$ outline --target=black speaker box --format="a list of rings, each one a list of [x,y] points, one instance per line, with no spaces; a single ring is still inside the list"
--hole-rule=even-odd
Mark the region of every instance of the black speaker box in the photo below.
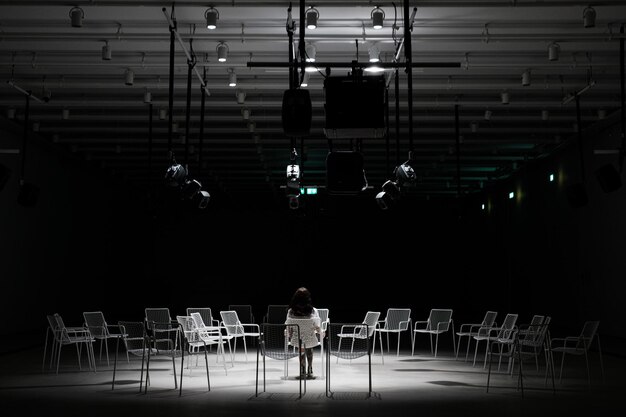
[[[282,104],[282,125],[285,136],[300,137],[309,135],[312,119],[312,105],[309,91],[304,89],[289,89],[284,92]]]
[[[18,195],[17,200],[20,205],[28,207],[34,206],[36,204],[39,194],[39,187],[33,184],[29,183],[21,183],[20,186]]]
[[[595,171],[596,177],[601,187],[605,193],[613,192],[620,188],[622,184],[622,182],[620,174],[615,167],[611,164],[606,164]]]
[[[4,188],[7,183],[9,179],[11,174],[11,170],[5,166],[1,164],[0,165],[0,192]]]
[[[358,194],[367,187],[367,183],[364,172],[364,161],[361,153],[353,151],[331,151],[327,156],[326,162],[327,174],[327,190],[329,194]]]
[[[577,208],[585,206],[588,202],[588,198],[586,190],[582,183],[575,183],[570,185],[566,189],[566,195],[569,203],[572,207]]]

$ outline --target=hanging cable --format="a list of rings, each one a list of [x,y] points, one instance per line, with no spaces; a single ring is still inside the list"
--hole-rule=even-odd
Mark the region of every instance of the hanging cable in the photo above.
[[[624,32],[624,26],[622,23],[620,30],[621,37],[620,38],[620,89],[621,93],[620,97],[621,105],[620,109],[621,117],[621,146],[619,163],[620,173],[623,171],[624,165],[624,159],[626,155],[626,115],[625,102],[626,98],[625,83],[625,73]]]
[[[191,88],[192,72],[196,64],[196,57],[193,51],[193,38],[190,38],[189,42],[190,48],[190,59],[187,60],[188,67],[187,80],[186,114],[185,140],[184,147],[184,162],[187,172],[189,172],[189,165],[188,161],[190,136],[189,138],[190,126],[191,100]]]
[[[29,93],[25,95],[25,109],[24,120],[23,137],[21,153],[20,183],[21,185],[24,181],[25,177],[25,167],[26,153],[28,133],[28,128],[30,105],[30,91],[27,92]]]
[[[205,114],[206,92],[204,88],[201,88],[201,101],[200,118],[199,141],[199,146],[198,153],[199,151],[198,160],[198,178],[202,178],[203,152],[204,130]],[[204,67],[203,72],[203,77],[206,83],[206,67]]]
[[[455,104],[455,132],[456,154],[456,161],[457,183],[457,197],[461,197],[461,179],[460,156],[460,139],[459,116],[459,105]]]
[[[174,85],[174,75],[175,45],[176,29],[177,23],[175,15],[175,7],[172,3],[171,14],[171,19],[169,19],[170,40],[169,73],[169,88],[168,111],[168,157],[170,162],[174,162],[174,156],[172,147],[173,121],[173,107]],[[165,8],[162,9],[165,13]]]

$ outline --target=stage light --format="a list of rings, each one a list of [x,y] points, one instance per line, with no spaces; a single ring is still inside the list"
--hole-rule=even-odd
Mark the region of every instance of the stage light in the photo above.
[[[187,176],[187,172],[185,168],[180,164],[174,162],[167,170],[165,176],[165,184],[170,187],[181,187],[184,183]]]
[[[555,43],[551,43],[548,48],[548,53],[549,61],[557,61],[559,60],[560,46],[559,44]]]
[[[152,101],[152,99],[151,92],[147,91],[145,91],[144,96],[143,102],[147,104],[151,103]]]
[[[552,173],[550,173],[548,179],[549,177],[549,182],[554,182],[555,179],[555,175]]]
[[[306,58],[305,57],[306,62],[315,62],[316,58],[316,48],[314,44],[308,43],[305,48],[305,52]]]
[[[501,103],[504,105],[508,105],[509,103],[509,93],[505,91],[501,92]]]
[[[236,99],[238,104],[243,104],[245,103],[246,93],[243,91],[237,91],[236,94]]]
[[[305,72],[301,85],[301,87],[308,87],[310,77],[310,73],[309,72]]]
[[[63,109],[62,112],[62,119],[64,120],[68,120],[70,116],[70,110],[68,109]]]
[[[371,14],[373,29],[379,30],[383,28],[383,24],[385,16],[385,11],[378,6],[372,10]]]
[[[212,30],[216,29],[217,25],[217,21],[219,18],[219,14],[218,10],[213,7],[209,7],[205,12],[204,16],[206,20],[206,25],[207,29]]]
[[[377,46],[373,45],[368,49],[369,58],[369,62],[380,62],[380,52]]]
[[[167,116],[167,110],[165,109],[159,109],[159,120],[165,120]]]
[[[484,114],[484,120],[489,122],[492,116],[492,111],[491,111],[487,109]]]
[[[379,66],[375,63],[368,66],[364,69],[365,72],[370,73],[379,73],[384,72],[384,68]]]
[[[585,28],[588,28],[595,27],[596,13],[595,9],[594,9],[590,6],[589,6],[583,10],[583,23]]]
[[[287,187],[286,187],[288,195],[300,195],[300,169],[299,165],[295,164],[288,165],[286,170],[287,182]]]
[[[229,50],[228,46],[224,42],[220,42],[217,46],[216,51],[217,49],[218,61],[221,62],[226,62]]]
[[[523,72],[522,77],[522,86],[530,86],[531,84],[531,75],[530,70],[527,70]]]
[[[606,110],[604,109],[600,109],[597,111],[598,119],[600,120],[604,120],[606,117]]]
[[[396,177],[397,186],[399,187],[410,186],[414,185],[417,178],[414,169],[410,166],[408,161],[395,168],[394,173]]]
[[[249,120],[250,116],[250,110],[246,108],[242,109],[242,114],[243,120]]]
[[[509,199],[513,199],[515,196],[515,194],[512,190],[508,195]]]
[[[101,56],[102,54],[102,60],[111,60],[112,58],[112,49],[110,45],[109,46],[108,41],[105,41],[105,45],[102,47],[102,51]]]
[[[307,65],[305,68],[305,72],[312,73],[317,71],[317,68],[315,66],[311,65]]]
[[[391,180],[387,180],[382,187],[382,191],[376,195],[376,201],[378,205],[382,210],[386,210],[394,206],[396,202],[400,195],[400,190],[397,184]]]
[[[541,113],[541,118],[544,122],[545,121],[549,120],[549,111],[547,110],[542,110]]]
[[[236,87],[237,85],[237,76],[233,69],[229,74],[229,87]]]
[[[131,70],[133,69],[128,68],[125,72],[125,85],[130,86],[132,86],[134,82],[134,72]]]
[[[74,27],[82,27],[82,21],[84,18],[84,10],[77,6],[70,9],[69,14],[71,21],[71,26]]]
[[[470,129],[472,133],[477,133],[478,129],[478,123],[476,122],[471,122],[470,125]]]
[[[210,195],[207,191],[201,190],[195,194],[192,198],[192,202],[200,209],[203,209],[207,207],[210,201]]]
[[[200,182],[194,179],[186,178],[183,182],[181,188],[181,196],[186,199],[191,199],[197,192],[201,191],[202,186]]]
[[[12,107],[11,107],[6,110],[6,114],[7,118],[11,120],[15,119],[16,113],[16,109]]]
[[[307,10],[306,15],[306,24],[308,29],[316,29],[318,20],[319,18],[319,12],[313,7],[311,7]]]

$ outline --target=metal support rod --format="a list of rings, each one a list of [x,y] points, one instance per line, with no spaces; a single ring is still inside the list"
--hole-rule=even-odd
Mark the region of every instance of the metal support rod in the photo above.
[[[26,95],[39,102],[40,103],[46,103],[45,101],[33,95],[31,91],[27,91],[22,88],[16,84],[13,80],[8,80],[7,83],[10,86],[14,88],[20,92]]]
[[[389,136],[390,132],[389,109],[389,90],[387,87],[385,90],[385,118],[386,132],[385,136],[386,162],[386,173],[390,173],[390,140]]]
[[[197,177],[201,178],[203,159],[202,161],[203,153],[204,131],[205,114],[206,98],[206,92],[204,88],[201,88],[201,97],[200,122],[198,152],[199,152],[198,159]],[[204,68],[204,72],[203,76],[206,77],[206,68]]]
[[[168,18],[170,34],[169,75],[169,87],[168,116],[168,157],[171,161],[173,158],[172,141],[173,127],[173,106],[174,84],[174,71],[175,49],[175,41],[176,21]],[[165,14],[165,8],[163,10]]]
[[[148,138],[148,181],[151,187],[152,185],[152,157],[153,135],[153,104],[149,102],[148,108],[149,106],[149,115]]]
[[[400,165],[400,100],[399,77],[399,71],[396,67],[395,74],[395,115],[396,147],[396,165]]]
[[[302,77],[304,76],[305,70],[306,59],[305,42],[305,32],[306,28],[305,19],[306,19],[305,14],[305,0],[300,0],[299,13],[299,50],[301,70]]]
[[[584,185],[586,177],[584,159],[583,145],[582,130],[582,125],[580,105],[580,97],[577,93],[575,97],[576,107],[577,131],[577,135],[579,150],[580,161],[581,171],[581,179]]]
[[[404,10],[404,40],[405,60],[408,88],[408,103],[409,131],[409,146],[410,158],[412,155],[413,149],[413,100],[412,93],[413,95],[412,74],[412,50],[411,33],[409,11],[409,0],[404,0],[403,4]]]
[[[408,63],[386,62],[380,62],[375,65],[382,68],[404,68],[408,67],[415,68],[461,68],[461,62],[416,62]],[[368,62],[358,62],[354,61],[348,62],[321,62],[315,61],[314,67],[319,68],[361,68],[365,69],[372,64]],[[296,67],[300,66],[300,63],[277,62],[261,61],[250,61],[245,64],[251,68],[256,67],[275,68]]]
[[[25,111],[24,120],[23,139],[21,153],[21,163],[20,178],[20,182],[24,181],[25,167],[26,152],[28,133],[28,128],[30,105],[30,98],[31,96],[30,93],[25,95]]]
[[[622,137],[622,149],[620,150],[619,167],[619,172],[622,172],[624,169],[624,158],[626,151],[626,111],[624,108],[624,102],[626,99],[626,95],[624,83],[624,26],[623,23],[619,30],[619,32],[622,36],[619,41],[619,65],[620,87],[620,99],[621,103],[620,110],[621,117]]]
[[[191,61],[188,61],[187,86],[186,95],[186,109],[185,132],[184,155],[184,161],[185,167],[188,172],[189,143],[190,122],[191,102],[191,85],[192,73],[193,65]]]
[[[460,197],[461,193],[461,180],[460,157],[460,139],[459,116],[459,105],[455,103],[455,130],[456,152],[456,160],[457,182],[457,196]]]
[[[176,29],[176,22],[171,19],[167,12],[165,7],[163,7],[162,10],[167,20],[171,31],[173,27],[174,34],[180,45],[188,60],[192,59],[191,55],[187,49],[180,35]],[[206,91],[206,95],[211,95],[202,77],[196,68],[194,68],[194,71],[202,86]]]
[[[294,60],[293,35],[295,25],[292,19],[291,11],[292,7],[291,1],[288,10],[288,18],[286,26],[288,37],[288,41],[289,45],[288,50],[289,55],[288,59],[289,65],[289,89],[294,89],[296,84],[295,77],[296,68],[293,66]]]

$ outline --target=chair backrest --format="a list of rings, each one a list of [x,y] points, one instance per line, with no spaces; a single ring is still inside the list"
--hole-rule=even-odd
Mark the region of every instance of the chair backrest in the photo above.
[[[583,326],[576,345],[576,349],[581,350],[588,350],[597,334],[600,321],[586,321]]]
[[[427,325],[426,329],[433,331],[448,331],[452,319],[453,309],[431,309],[429,316]]]
[[[300,356],[299,348],[300,330],[298,324],[272,323],[262,323],[260,327],[261,330],[259,348],[262,355],[277,360],[286,360]]]
[[[57,313],[56,312],[53,316],[56,322],[56,326],[57,340],[65,342],[71,341],[65,325],[64,321],[61,316]]]
[[[226,311],[220,311],[220,314],[224,328],[229,336],[244,336],[244,329],[239,319],[237,311],[231,310]]]
[[[391,331],[403,331],[408,329],[411,311],[411,309],[405,308],[389,308],[387,311],[386,316],[384,320],[384,330]]]
[[[503,340],[505,339],[508,340],[512,339],[515,333],[515,326],[519,315],[510,313],[506,315],[502,325],[498,333],[497,338]]]
[[[211,308],[207,307],[203,308],[187,308],[186,310],[187,316],[191,316],[194,313],[199,313],[205,326],[212,326],[213,324],[213,318]]]
[[[239,319],[243,323],[249,324],[250,323],[255,323],[254,316],[252,312],[252,305],[229,305],[228,310],[231,311],[236,311]]]
[[[145,319],[149,329],[153,323],[161,323],[160,329],[163,329],[163,325],[171,322],[171,318],[169,308],[145,308]]]
[[[287,316],[287,312],[289,307],[288,305],[268,305],[266,313],[264,320],[265,323],[282,324],[284,323]]]
[[[483,326],[487,327],[491,327],[495,325],[496,318],[498,313],[494,311],[487,311],[485,315],[481,324]]]
[[[367,325],[367,329],[368,335],[366,336],[370,337],[372,336],[374,332],[381,313],[380,312],[368,311],[365,316],[365,317],[362,323]]]
[[[83,312],[83,316],[85,325],[89,330],[93,337],[105,337],[109,335],[107,324],[104,317],[103,313],[100,311],[93,312]]]
[[[142,354],[145,346],[146,338],[145,322],[123,321],[119,321],[118,323],[123,340],[129,353],[136,354],[134,355]]]
[[[191,344],[196,343],[200,341],[198,335],[197,328],[193,319],[191,316],[187,316],[177,315],[176,318],[177,321],[180,325],[181,331],[182,331],[187,342]]]
[[[326,332],[328,321],[329,323],[329,309],[325,308],[317,308],[318,314],[320,318],[321,326],[322,331]]]
[[[328,354],[344,359],[355,359],[370,354],[370,342],[371,338],[367,337],[350,337],[348,342],[346,341],[345,334],[352,331],[346,332],[346,329],[360,329],[364,328],[364,323],[338,323],[330,322],[328,326],[327,336],[328,340]],[[340,337],[340,335],[344,335],[344,337]],[[369,328],[367,332],[369,333]]]
[[[190,315],[191,319],[193,320],[194,324],[197,329],[201,329],[205,327],[207,327],[202,316],[200,312],[192,312]]]
[[[285,323],[285,324],[289,325],[293,324],[298,325],[299,329],[299,335],[302,342],[302,346],[305,348],[312,348],[317,346],[321,343],[318,338],[316,330],[321,327],[320,317],[302,318],[287,317]]]

